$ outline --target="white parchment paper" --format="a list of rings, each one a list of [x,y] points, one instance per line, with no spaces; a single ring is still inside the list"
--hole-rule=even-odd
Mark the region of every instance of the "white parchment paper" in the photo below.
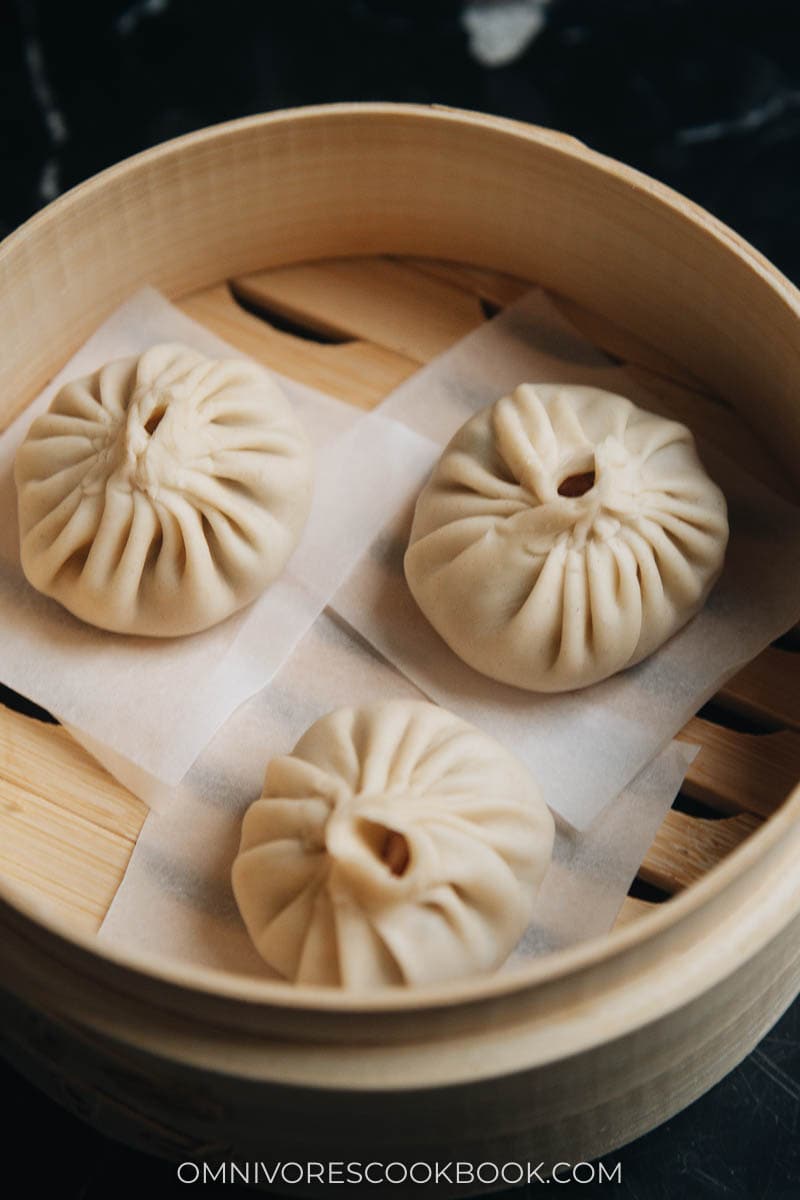
[[[462,662],[438,636],[417,607],[405,583],[402,565],[413,513],[413,501],[386,526],[332,602],[332,607],[429,697],[502,741],[535,773],[550,807],[577,829],[587,829],[601,811],[617,797],[721,684],[800,618],[800,510],[782,500],[707,445],[700,446],[708,471],[726,494],[732,531],[724,571],[703,611],[645,662],[590,688],[556,695],[533,694],[486,678]],[[622,369],[611,364],[567,325],[541,291],[534,291],[421,370],[390,396],[380,410],[443,445],[469,416],[524,381],[592,384],[627,396],[649,409],[672,415],[666,402],[648,394]]]
[[[542,885],[531,922],[508,965],[607,933],[611,929],[627,892],[680,787],[685,774],[701,747],[674,740],[649,763],[623,792],[605,808],[583,832],[557,821],[553,858]]]
[[[100,931],[101,940],[195,964],[269,979],[278,977],[256,954],[237,912],[230,884],[230,868],[238,847],[241,820],[248,805],[260,795],[267,759],[290,751],[309,724],[338,706],[394,698],[421,699],[419,691],[343,625],[323,614],[270,685],[242,706],[219,732],[164,808],[148,815],[122,883]],[[508,964],[509,968],[531,957],[605,932],[610,928],[645,853],[678,790],[697,748],[675,742],[650,765],[623,795],[583,834],[558,825],[554,858],[541,889],[531,925]]]
[[[277,376],[312,439],[316,454],[314,503],[303,537],[286,570],[256,603],[206,632],[183,638],[153,639],[110,634],[82,622],[28,585],[20,567],[13,460],[33,418],[46,409],[60,385],[116,358],[138,354],[157,342],[178,341],[216,357],[242,357],[240,353],[179,312],[152,289],[145,289],[112,314],[0,440],[0,680],[54,715],[109,764],[119,763],[121,774],[153,779],[139,794],[151,804],[177,784],[216,731],[240,703],[263,687],[287,658],[380,527],[408,497],[415,476],[429,464],[431,451],[427,441],[377,415],[368,415],[299,383]]]

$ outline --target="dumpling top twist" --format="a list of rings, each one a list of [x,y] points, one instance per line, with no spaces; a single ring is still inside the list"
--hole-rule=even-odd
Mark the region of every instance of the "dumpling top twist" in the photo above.
[[[213,360],[178,344],[154,345],[139,357],[111,362],[92,375],[69,383],[58,392],[48,412],[35,420],[15,459],[22,567],[31,584],[88,623],[116,632],[164,637],[194,633],[215,624],[254,599],[280,573],[299,538],[310,507],[313,465],[309,443],[283,392],[264,370],[247,360]]]
[[[405,564],[407,582],[420,608],[444,640],[468,664],[490,677],[534,691],[555,692],[587,686],[645,658],[699,611],[722,568],[728,536],[726,499],[704,470],[687,427],[642,410],[626,399],[592,387],[525,384],[467,421],[451,440],[417,502]]]
[[[555,824],[534,780],[518,761],[490,737],[437,706],[423,702],[389,701],[359,708],[342,708],[318,720],[303,736],[291,754],[274,759],[268,766],[262,797],[247,810],[232,878],[236,901],[256,949],[267,963],[292,982],[368,989],[393,985],[431,983],[487,971],[503,963],[530,921],[534,898],[551,857]]]

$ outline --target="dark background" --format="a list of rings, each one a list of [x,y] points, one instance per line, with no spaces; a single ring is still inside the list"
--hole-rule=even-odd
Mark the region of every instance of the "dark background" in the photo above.
[[[563,130],[675,187],[728,223],[800,284],[800,3],[796,0],[553,0],[541,3],[543,27],[502,64],[487,66],[468,34],[459,0],[0,0],[0,235],[4,236],[56,195],[119,159],[178,134],[233,117],[275,108],[328,101],[376,99],[442,103],[506,115]],[[743,1065],[691,1108],[606,1162],[622,1161],[623,1184],[558,1188],[558,1193],[651,1200],[743,1200],[800,1198],[800,1006],[795,1006]],[[27,1188],[67,1200],[186,1195],[171,1166],[111,1143],[44,1098],[0,1064],[0,1092],[5,1102],[5,1168],[11,1170],[10,1148],[32,1133],[39,1155],[26,1170]],[[202,1196],[246,1194],[241,1186],[203,1186]]]

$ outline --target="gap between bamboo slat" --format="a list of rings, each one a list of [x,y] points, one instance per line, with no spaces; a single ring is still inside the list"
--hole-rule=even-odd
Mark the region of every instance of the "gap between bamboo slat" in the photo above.
[[[742,714],[800,731],[800,655],[790,650],[783,650],[770,646],[723,686],[715,699]]]

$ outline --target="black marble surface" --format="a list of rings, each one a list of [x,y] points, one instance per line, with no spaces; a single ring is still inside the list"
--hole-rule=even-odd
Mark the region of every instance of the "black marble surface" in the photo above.
[[[184,132],[232,117],[279,107],[353,98],[437,102],[502,114],[557,128],[668,183],[716,214],[763,251],[796,283],[800,283],[800,8],[796,0],[518,0],[516,8],[529,27],[528,44],[506,49],[506,62],[490,67],[458,0],[76,0],[0,0],[0,234],[5,235],[60,192],[131,153]],[[787,1198],[800,1196],[800,1010],[797,1003],[742,1066],[684,1113],[607,1160],[622,1163],[622,1183],[558,1188],[569,1193],[649,1200]],[[0,1066],[7,1168],[15,1141],[33,1133],[39,1152],[26,1177],[41,1195],[76,1200],[187,1194],[171,1166],[110,1142],[44,1098],[8,1068]],[[202,1195],[244,1194],[244,1187],[204,1185]]]

